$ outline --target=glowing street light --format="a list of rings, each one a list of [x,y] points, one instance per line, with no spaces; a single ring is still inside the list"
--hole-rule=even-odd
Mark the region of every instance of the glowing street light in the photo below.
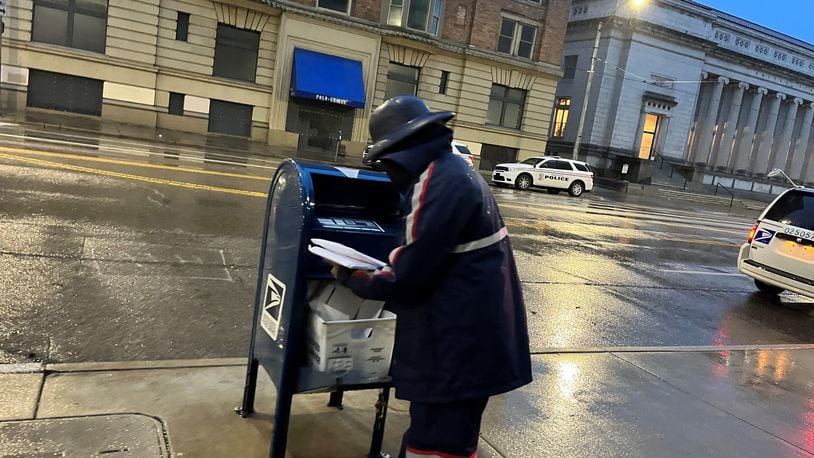
[[[588,75],[582,109],[580,115],[577,133],[572,154],[574,160],[578,160],[579,151],[582,141],[585,120],[592,83],[593,78],[595,71],[595,63],[597,59],[602,30],[604,25],[604,21],[600,21],[598,25]],[[648,0],[625,0],[619,4],[612,14],[606,19],[610,22],[623,6],[629,3],[636,9],[643,8],[648,2]]]

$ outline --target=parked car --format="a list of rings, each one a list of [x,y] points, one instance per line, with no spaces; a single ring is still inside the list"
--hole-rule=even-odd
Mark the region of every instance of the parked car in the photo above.
[[[546,188],[550,194],[556,194],[566,189],[572,197],[579,197],[585,192],[591,192],[593,187],[594,174],[589,165],[584,162],[561,158],[557,156],[531,157],[519,163],[512,163],[498,164],[492,174],[492,181],[497,185],[512,185],[519,189],[524,190],[534,187]]]
[[[474,156],[467,145],[463,143],[456,141],[452,142],[453,149],[453,153],[460,157],[468,162],[470,166],[474,168]]]
[[[814,189],[797,187],[782,194],[766,208],[751,231],[747,241],[740,249],[738,260],[738,268],[741,273],[753,278],[758,289],[765,294],[776,295],[786,290],[814,298]]]
[[[474,168],[474,156],[469,149],[467,145],[457,141],[452,141],[453,152],[456,156],[460,157],[467,162],[470,166]],[[362,158],[363,164],[367,157],[369,151],[370,145],[365,148],[362,154]],[[374,165],[372,165],[373,169],[378,168]]]

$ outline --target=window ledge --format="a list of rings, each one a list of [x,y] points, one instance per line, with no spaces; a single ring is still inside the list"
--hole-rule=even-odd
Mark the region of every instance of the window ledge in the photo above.
[[[46,50],[50,52],[57,52],[62,55],[67,54],[73,54],[77,56],[87,57],[98,60],[106,60],[111,57],[104,52],[99,52],[87,50],[80,48],[71,47],[44,42],[34,41],[27,41],[27,45],[32,48]]]
[[[216,76],[209,74],[187,72],[169,68],[158,67],[160,73],[165,74],[169,74],[181,76],[185,78],[194,78],[208,82],[231,86],[236,88],[247,89],[257,91],[272,92],[273,87],[246,81],[231,79],[224,77]]]
[[[503,56],[525,62],[531,63],[535,63],[535,62],[532,58],[528,58],[517,55],[496,50],[495,52]]]
[[[531,131],[525,131],[502,127],[489,124],[483,124],[468,122],[464,122],[457,120],[453,120],[451,123],[452,127],[459,126],[479,130],[483,130],[499,134],[518,136],[530,139],[545,141],[549,139],[548,134],[542,134]]]
[[[503,131],[517,133],[521,133],[523,132],[522,127],[520,128],[513,128],[505,126],[492,124],[488,123],[484,123],[484,126],[491,128],[491,129]]]
[[[547,0],[542,0],[541,2],[537,2],[530,0],[518,0],[519,3],[525,4],[539,8],[545,8],[546,6]]]

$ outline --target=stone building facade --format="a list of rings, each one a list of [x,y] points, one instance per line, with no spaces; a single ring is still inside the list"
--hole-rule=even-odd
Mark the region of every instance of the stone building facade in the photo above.
[[[485,167],[498,160],[521,158],[545,151],[555,88],[561,72],[559,65],[570,0],[298,0],[294,1],[202,0],[9,0],[3,39],[2,105],[20,111],[59,110],[103,120],[193,132],[243,136],[275,145],[332,152],[339,145],[350,154],[360,154],[368,139],[367,122],[372,110],[390,96],[410,92],[426,99],[433,109],[456,111],[456,139],[468,144],[475,155],[481,155]]]
[[[814,182],[814,162],[811,158],[814,106],[814,46],[689,0],[651,0],[640,11],[624,0],[575,0],[571,8],[563,60],[564,76],[557,88],[549,151],[570,154],[576,135],[596,31],[600,20],[604,25],[586,117],[581,154],[594,163],[605,176],[648,182],[663,158],[696,182],[759,191],[771,190],[766,175],[774,168],[784,169],[795,181]]]

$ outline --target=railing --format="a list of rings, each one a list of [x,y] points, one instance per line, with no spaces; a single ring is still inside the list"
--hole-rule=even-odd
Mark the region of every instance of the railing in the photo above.
[[[725,186],[720,183],[716,183],[716,185],[714,195],[717,196],[718,194],[719,189],[722,189],[726,191],[731,197],[729,206],[730,208],[734,205],[735,194]]]
[[[670,168],[670,173],[669,177],[672,179],[675,171],[676,173],[676,168],[670,161],[657,151],[652,151],[660,161],[659,168],[661,171],[666,163]],[[682,190],[686,190],[688,180],[687,176],[683,175],[679,173],[684,179]]]

